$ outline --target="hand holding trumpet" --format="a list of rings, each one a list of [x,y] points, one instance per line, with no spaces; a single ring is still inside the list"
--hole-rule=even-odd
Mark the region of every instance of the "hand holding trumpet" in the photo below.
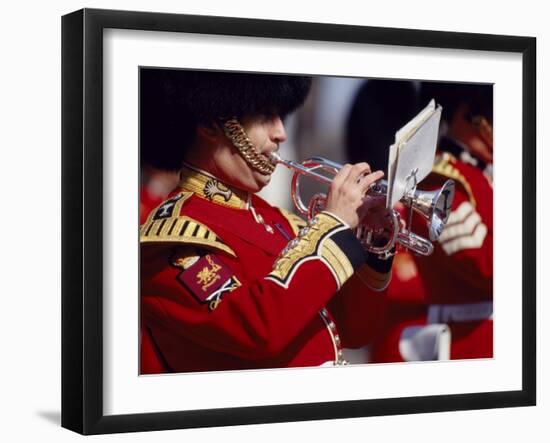
[[[335,176],[330,185],[326,205],[326,210],[343,220],[351,229],[355,229],[365,217],[377,211],[377,206],[384,206],[384,200],[373,197],[367,197],[366,194],[372,184],[384,176],[383,171],[378,171],[372,172],[369,164],[364,162],[353,165],[347,164],[343,166]]]

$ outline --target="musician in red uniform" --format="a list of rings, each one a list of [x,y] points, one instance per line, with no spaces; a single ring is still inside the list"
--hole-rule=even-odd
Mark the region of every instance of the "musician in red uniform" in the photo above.
[[[365,291],[382,291],[389,283],[391,262],[366,254],[351,230],[365,217],[377,222],[386,220],[383,206],[363,198],[370,185],[383,176],[381,171],[371,172],[369,164],[346,165],[335,177],[330,189],[326,209],[308,223],[290,213],[271,206],[254,194],[268,184],[274,167],[267,157],[287,138],[282,119],[302,103],[309,90],[310,78],[288,76],[148,70],[141,75],[151,75],[173,113],[181,123],[159,153],[173,170],[181,168],[181,182],[168,198],[152,212],[140,229],[141,255],[141,373],[175,372],[345,364],[344,347],[361,346],[374,333],[381,297],[363,298]]]
[[[442,104],[446,133],[439,144],[439,151],[432,174],[419,184],[420,189],[439,189],[448,178],[455,180],[456,190],[449,220],[434,249],[434,253],[428,257],[400,254],[395,263],[394,278],[388,289],[388,307],[384,327],[371,343],[370,356],[372,362],[389,362],[492,357],[493,332],[492,325],[493,222],[492,209],[492,136],[491,132],[492,110],[492,89],[486,85],[455,85],[436,83],[422,84],[422,104],[432,98]],[[388,116],[384,110],[392,101],[389,96],[395,82],[379,81],[371,84],[371,88],[378,87],[376,92],[363,92],[362,102],[356,104],[356,117],[368,99],[379,96],[371,112]],[[374,143],[363,143],[363,153],[367,152],[374,159],[373,150],[386,151]],[[407,95],[401,90],[395,100],[411,99],[405,103],[415,103],[412,94]],[[411,229],[422,234],[423,220],[415,220]],[[386,138],[393,133],[387,130]],[[397,89],[404,87],[398,83]]]
[[[427,324],[432,325],[447,325],[451,345],[447,355],[452,359],[475,358],[489,358],[493,356],[493,202],[492,169],[493,142],[492,133],[492,86],[471,84],[453,85],[426,82],[423,86],[423,95],[433,97],[440,101],[444,108],[444,117],[448,126],[446,136],[439,142],[440,154],[436,160],[433,173],[424,185],[437,187],[449,177],[455,181],[456,191],[451,213],[446,226],[431,257],[418,257],[416,262],[425,283],[427,294]]]
[[[438,157],[433,173],[421,184],[424,189],[437,189],[448,178],[455,180],[456,188],[455,197],[448,223],[435,246],[433,255],[426,257],[415,256],[414,261],[424,295],[423,301],[416,297],[413,303],[390,310],[393,315],[385,323],[385,329],[374,341],[371,354],[373,362],[478,358],[488,358],[493,356],[492,263],[493,237],[492,226],[492,188],[488,179],[476,167],[461,162],[446,151]],[[402,294],[398,298],[403,300],[408,292],[407,287],[401,287]],[[419,223],[414,229],[419,230]]]

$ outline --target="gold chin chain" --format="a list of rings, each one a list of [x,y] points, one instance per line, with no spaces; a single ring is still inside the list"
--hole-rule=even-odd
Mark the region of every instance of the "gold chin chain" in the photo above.
[[[248,137],[244,129],[237,118],[232,118],[224,122],[224,133],[238,150],[241,155],[250,166],[261,173],[267,175],[273,173],[275,167],[266,156],[258,152]]]

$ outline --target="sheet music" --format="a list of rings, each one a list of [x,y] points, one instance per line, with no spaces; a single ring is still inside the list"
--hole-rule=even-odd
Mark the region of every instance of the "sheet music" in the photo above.
[[[388,178],[387,207],[392,208],[405,194],[427,176],[432,170],[436,149],[442,108],[438,104],[437,108],[433,99],[420,113],[402,128],[396,132],[394,145],[390,145],[388,165]]]

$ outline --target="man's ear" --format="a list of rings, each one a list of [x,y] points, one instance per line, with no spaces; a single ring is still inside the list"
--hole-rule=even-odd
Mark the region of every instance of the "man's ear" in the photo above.
[[[218,124],[212,124],[207,126],[198,126],[197,131],[197,135],[202,138],[210,142],[218,141],[221,137],[225,137],[223,130]]]

